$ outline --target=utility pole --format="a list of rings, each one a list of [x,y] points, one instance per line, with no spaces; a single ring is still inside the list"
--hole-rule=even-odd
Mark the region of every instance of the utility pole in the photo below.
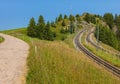
[[[71,27],[72,23],[72,22],[69,18],[69,38],[71,33],[72,29],[71,31],[72,27],[71,29],[72,25]],[[72,7],[71,5],[70,11],[70,15],[72,15]]]
[[[70,22],[70,28],[71,26],[72,27],[73,24],[71,20]],[[72,5],[71,7],[71,16],[72,14]],[[71,28],[70,29],[70,33],[71,35],[72,28]]]
[[[75,29],[75,34],[77,31],[77,20],[75,16],[75,23],[74,21]]]
[[[97,52],[99,49],[99,24],[97,20]]]
[[[69,29],[68,27],[69,31],[68,36],[69,41],[70,41],[70,37],[71,31],[71,22],[69,18]],[[72,6],[69,11],[70,11],[70,15],[72,15]]]

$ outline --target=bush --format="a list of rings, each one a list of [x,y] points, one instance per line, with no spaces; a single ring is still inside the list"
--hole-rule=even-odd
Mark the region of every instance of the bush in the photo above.
[[[0,43],[4,41],[4,38],[0,37]]]
[[[62,36],[61,39],[63,41],[67,38],[64,36]]]

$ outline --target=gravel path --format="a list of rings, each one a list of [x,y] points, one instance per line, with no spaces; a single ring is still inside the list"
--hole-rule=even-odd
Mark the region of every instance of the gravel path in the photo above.
[[[6,40],[2,43],[0,43],[0,84],[24,84],[25,82],[25,75],[27,70],[26,63],[26,59],[28,54],[29,46],[28,44],[21,40],[11,36],[3,34],[0,34],[0,36],[4,37],[5,39]]]

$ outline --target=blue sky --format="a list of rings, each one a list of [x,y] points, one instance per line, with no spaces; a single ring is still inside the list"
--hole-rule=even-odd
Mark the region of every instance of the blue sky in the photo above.
[[[30,18],[33,17],[37,20],[37,17],[38,19],[39,15],[43,15],[44,16],[46,21],[51,21],[55,19],[60,13],[69,15],[70,13],[74,14],[74,15],[78,13],[81,14],[85,12],[87,12],[97,14],[103,15],[105,12],[109,12],[115,14],[120,14],[120,0],[0,0],[0,30],[10,29],[15,28],[26,27],[28,25],[29,21]],[[72,7],[72,11],[71,9]]]

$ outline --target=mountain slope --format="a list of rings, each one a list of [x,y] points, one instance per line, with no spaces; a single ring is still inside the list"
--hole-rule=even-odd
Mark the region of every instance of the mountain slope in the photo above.
[[[46,83],[57,84],[94,84],[98,83],[99,84],[119,84],[120,80],[102,68],[97,65],[92,61],[85,56],[85,55],[80,52],[76,51],[73,47],[70,47],[73,45],[72,42],[74,35],[69,35],[69,38],[62,42],[63,41],[53,41],[53,42],[41,40],[35,38],[31,38],[25,35],[27,34],[23,33],[26,32],[26,29],[16,29],[18,30],[14,30],[8,31],[5,33],[13,35],[29,43],[30,47],[30,51],[29,56],[27,60],[28,70],[27,80],[27,84],[37,84],[35,83],[42,84]]]

